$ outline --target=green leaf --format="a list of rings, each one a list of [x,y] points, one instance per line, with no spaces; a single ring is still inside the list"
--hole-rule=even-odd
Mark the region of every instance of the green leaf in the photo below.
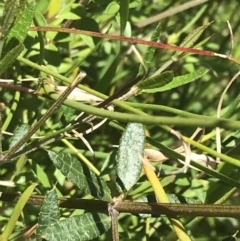
[[[50,0],[37,0],[36,3],[37,1],[36,10],[39,11],[41,13],[45,13],[49,6],[50,2]]]
[[[113,1],[114,2],[109,3],[104,12],[105,15],[113,15],[113,16],[117,14],[120,8],[119,4],[117,2]]]
[[[12,136],[10,143],[9,148],[10,150],[25,134],[29,131],[30,127],[28,124],[23,124],[17,128],[14,132],[13,138]],[[22,150],[24,146],[23,146],[18,150]]]
[[[56,222],[60,219],[60,214],[58,204],[58,197],[55,188],[48,192],[40,211],[38,222],[38,226],[36,231],[36,235],[39,237],[45,233],[48,227]]]
[[[73,183],[79,187],[83,192],[87,194],[91,194],[94,197],[98,198],[102,200],[109,201],[111,200],[111,194],[109,189],[105,182],[92,172],[84,165],[74,157],[69,154],[64,153],[62,152],[56,153],[52,151],[48,152],[50,158],[58,169]]]
[[[199,78],[209,71],[208,69],[202,69],[195,72],[188,74],[180,76],[174,77],[172,81],[172,82],[169,83],[161,87],[157,88],[151,90],[151,89],[142,90],[141,92],[146,93],[150,93],[161,92],[169,90],[191,82]]]
[[[204,31],[212,22],[211,22],[209,23],[208,23],[204,25],[199,27],[187,35],[187,36],[180,45],[182,47],[192,47],[194,44],[200,37]],[[173,57],[180,56],[187,54],[187,53],[176,52]]]
[[[199,27],[187,35],[187,36],[180,45],[180,46],[185,47],[192,47],[194,44],[199,38],[207,27],[209,27],[209,25],[213,22],[209,22],[211,23],[208,23],[204,25]]]
[[[23,42],[26,37],[28,33],[28,30],[32,22],[35,12],[34,13],[35,7],[35,3],[33,2],[31,2],[26,5],[25,4],[25,8],[21,15],[18,18],[18,19],[10,31],[5,42],[4,47],[4,52],[7,53],[13,48],[19,44],[19,43],[23,43]]]
[[[96,89],[102,92],[105,92],[110,85],[112,80],[116,75],[117,68],[118,68],[121,55],[120,48],[121,50],[121,44],[119,41],[117,44],[116,51],[113,55],[112,53],[112,58],[108,58],[110,59],[106,62],[105,70],[104,68],[104,73],[98,83],[96,87]]]
[[[126,27],[127,26],[129,11],[129,0],[121,0],[120,3],[120,29],[121,35],[123,35]]]
[[[91,213],[84,213],[86,214],[73,216],[67,219],[59,221],[51,225],[45,230],[45,234],[42,235],[42,239],[43,238],[50,241],[79,241],[90,240],[99,236],[109,230],[111,225],[110,217],[106,214],[98,213],[93,214]]]
[[[144,128],[142,124],[136,123],[131,123],[127,125],[127,126],[121,138],[117,158],[117,175],[119,179],[118,185],[120,190],[129,190],[132,186],[136,184],[139,178],[142,168],[142,162],[141,157],[144,153],[145,137]]]
[[[16,15],[18,11],[18,4],[16,0],[7,0],[5,3],[3,11],[3,14],[1,18],[0,24],[1,28],[0,35],[0,57],[2,56],[2,52],[5,39],[11,28],[15,20]]]
[[[17,1],[15,0],[7,0],[5,3],[3,12],[3,16],[1,18],[1,23],[0,21],[1,27],[1,35],[0,33],[1,39],[4,39],[8,33],[11,28],[13,23],[14,23],[18,10],[18,8],[19,6]]]
[[[155,90],[172,82],[173,78],[174,77],[172,72],[171,71],[167,71],[160,74],[143,80],[139,82],[136,86],[140,89],[141,89],[141,92],[151,93],[156,92]]]
[[[22,212],[23,209],[28,200],[36,186],[36,184],[33,184],[27,188],[21,196],[15,207],[7,224],[7,225],[4,230],[2,235],[1,236],[2,240],[9,240],[9,238],[13,231],[16,226],[17,221]]]
[[[145,53],[144,54],[143,59],[145,66],[145,67],[147,71],[151,63],[156,50],[156,48],[149,46],[148,46]],[[151,37],[151,41],[153,42],[157,42],[159,38],[161,29],[161,24],[159,23],[153,33]],[[142,65],[140,65],[138,75],[142,75],[145,71]]]
[[[200,200],[192,198],[185,197],[181,195],[171,194],[167,194],[168,198],[171,204],[172,203],[183,203],[194,204],[198,204],[203,203]]]
[[[24,45],[22,44],[20,44],[18,45],[9,51],[0,62],[0,75],[8,69],[13,63],[21,53],[24,49]]]
[[[79,20],[75,22],[74,27],[75,27],[79,29],[96,32],[99,32],[99,26],[97,22],[93,19],[88,17],[84,17]],[[96,49],[98,44],[101,40],[98,38],[90,37],[92,36],[81,35],[81,37],[86,44],[93,50]]]

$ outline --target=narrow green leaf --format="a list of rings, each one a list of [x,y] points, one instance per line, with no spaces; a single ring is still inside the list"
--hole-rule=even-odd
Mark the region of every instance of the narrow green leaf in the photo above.
[[[9,238],[13,231],[16,226],[17,221],[24,207],[32,193],[35,188],[37,184],[32,184],[27,188],[21,196],[14,209],[8,222],[6,227],[3,232],[2,237],[1,235],[2,240],[9,240]]]
[[[180,45],[180,46],[185,47],[192,47],[194,44],[200,37],[204,31],[212,22],[208,23],[204,25],[199,27],[187,35],[187,36]],[[179,56],[187,53],[176,52],[174,55],[175,56]]]
[[[121,191],[128,190],[134,185],[136,184],[139,178],[142,168],[142,161],[140,157],[144,155],[145,136],[144,129],[143,125],[138,123],[131,123],[127,125],[127,126],[121,138],[117,158],[117,175],[119,179],[118,185]]]
[[[153,89],[144,89],[140,92],[145,93],[150,93],[161,92],[169,90],[191,82],[198,79],[199,78],[209,71],[208,69],[202,69],[195,72],[188,74],[180,76],[174,77],[172,81],[172,82],[169,83],[161,87]]]
[[[39,237],[45,233],[48,227],[56,222],[60,219],[60,214],[58,204],[58,197],[55,188],[54,188],[48,192],[40,211],[38,221],[38,226],[36,231],[36,235]]]
[[[187,35],[187,36],[180,45],[180,46],[185,47],[192,47],[196,41],[197,41],[204,31],[205,29],[209,27],[209,25],[213,22],[209,22],[211,23],[208,23],[204,25],[199,27]]]
[[[3,16],[1,18],[1,23],[0,21],[1,27],[1,34],[0,32],[1,39],[5,38],[11,28],[11,27],[14,22],[16,15],[18,11],[18,6],[19,8],[18,2],[15,0],[7,0],[5,3],[3,12]]]
[[[69,154],[63,153],[64,152],[56,153],[52,151],[48,152],[50,158],[58,169],[73,183],[79,187],[83,192],[87,194],[91,194],[94,197],[98,198],[102,200],[109,201],[111,200],[111,194],[109,189],[105,182],[92,172],[84,165],[74,157]]]
[[[91,213],[84,213],[86,214],[73,216],[67,219],[59,221],[51,225],[47,228],[42,236],[45,239],[51,241],[79,241],[90,240],[95,238],[99,236],[109,230],[111,225],[110,217],[106,214],[98,213],[93,214]]]
[[[129,12],[129,0],[121,0],[120,3],[120,29],[121,35],[123,35],[126,27],[127,25],[128,18]]]
[[[4,5],[3,14],[0,21],[1,30],[0,33],[0,57],[2,56],[2,52],[4,44],[5,39],[11,28],[14,22],[18,9],[18,4],[16,0],[7,0]]]
[[[34,13],[35,7],[35,3],[33,2],[31,2],[27,4],[26,3],[24,11],[22,13],[18,18],[18,20],[14,25],[10,31],[7,37],[7,39],[4,46],[4,52],[6,53],[14,47],[20,43],[22,43],[26,37],[28,33],[28,30],[32,22],[35,12]],[[5,49],[6,47],[6,51]]]
[[[20,44],[18,45],[6,54],[2,60],[0,62],[0,75],[8,69],[13,63],[19,55],[20,55],[24,48],[24,45],[22,44]]]
[[[149,46],[148,46],[145,53],[144,54],[143,59],[145,66],[145,67],[147,71],[151,63],[156,50],[156,48]],[[153,33],[151,37],[151,41],[153,42],[157,42],[159,38],[161,30],[161,24],[159,23]],[[142,75],[145,71],[143,66],[141,65],[140,64],[138,75]]]
[[[17,128],[14,132],[13,138],[12,136],[10,143],[9,148],[10,150],[25,134],[29,131],[30,127],[28,124],[23,124]],[[19,150],[19,151],[22,150],[25,145],[23,145]]]
[[[172,72],[171,71],[167,71],[160,74],[143,80],[139,82],[136,86],[140,89],[141,89],[141,92],[146,92],[150,91],[150,93],[155,92],[156,92],[155,89],[159,88],[168,84],[171,82],[172,82],[173,78],[174,77]]]
[[[96,87],[96,89],[100,91],[101,92],[105,92],[107,89],[111,84],[112,79],[115,77],[117,69],[118,68],[121,55],[121,50],[120,52],[121,47],[121,43],[119,42],[118,41],[116,49],[116,53],[112,54],[112,58],[109,59],[106,63],[105,70],[104,68],[104,73],[98,83]]]

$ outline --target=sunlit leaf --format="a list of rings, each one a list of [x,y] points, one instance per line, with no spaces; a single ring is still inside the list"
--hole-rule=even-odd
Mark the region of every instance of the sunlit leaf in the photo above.
[[[136,184],[139,178],[142,168],[142,163],[141,156],[143,156],[144,151],[145,139],[145,135],[143,125],[138,123],[131,123],[127,125],[127,126],[121,138],[117,158],[117,175],[119,179],[118,183],[120,190],[129,190],[132,186]]]

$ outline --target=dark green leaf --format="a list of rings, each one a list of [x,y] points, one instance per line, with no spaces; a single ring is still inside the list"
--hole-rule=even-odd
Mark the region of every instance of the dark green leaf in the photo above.
[[[19,55],[20,55],[24,48],[24,45],[22,44],[20,44],[14,48],[6,54],[2,60],[0,62],[0,75],[8,69],[13,63]]]
[[[172,82],[173,78],[174,77],[172,72],[171,71],[167,71],[160,74],[143,80],[138,83],[137,86],[141,91],[142,92],[150,93],[157,92],[158,88],[165,86],[170,83]]]
[[[50,241],[79,241],[90,240],[99,236],[109,230],[111,225],[110,217],[108,215],[99,213],[97,214],[86,213],[80,216],[76,215],[64,220],[59,221],[49,226],[46,230],[42,237],[43,238]]]
[[[87,194],[91,194],[94,197],[98,198],[102,200],[109,201],[111,200],[111,196],[110,191],[106,183],[91,171],[84,165],[73,156],[69,154],[63,153],[64,152],[57,153],[50,151],[48,153],[50,158],[58,169],[73,183],[79,187],[83,192]]]
[[[139,178],[142,168],[142,163],[141,156],[143,157],[145,141],[145,135],[143,125],[138,123],[131,123],[127,125],[127,126],[121,138],[117,158],[117,175],[119,179],[118,183],[120,190],[124,191],[125,190],[129,190],[132,186],[136,184]]]
[[[129,11],[129,0],[121,0],[120,3],[120,29],[121,35],[123,35],[127,24]]]
[[[145,93],[161,92],[169,90],[191,82],[198,79],[206,73],[208,72],[208,69],[202,69],[195,72],[181,76],[174,77],[172,81],[172,82],[169,83],[161,87],[153,89],[154,90],[149,89],[143,90],[141,92]]]
[[[48,192],[40,211],[39,216],[38,222],[38,226],[36,231],[36,235],[39,237],[44,234],[46,230],[50,225],[55,223],[56,222],[60,219],[60,214],[58,204],[58,197],[55,188]]]
[[[116,53],[112,55],[112,58],[108,58],[110,59],[106,62],[106,64],[105,68],[104,73],[96,87],[96,89],[97,89],[102,92],[106,91],[106,90],[109,86],[112,80],[116,74],[117,68],[118,68],[121,54],[120,53],[121,45],[120,41],[119,43],[117,43]]]

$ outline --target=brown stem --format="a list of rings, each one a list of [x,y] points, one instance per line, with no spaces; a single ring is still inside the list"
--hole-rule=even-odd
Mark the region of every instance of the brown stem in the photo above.
[[[128,213],[137,214],[141,213],[154,215],[155,216],[163,215],[172,216],[193,216],[216,217],[240,217],[240,205],[229,205],[207,204],[195,204],[161,203],[154,203],[134,202],[127,201],[123,202],[118,202],[114,205],[114,209],[120,213]],[[59,198],[59,206],[61,207],[73,209],[82,209],[93,212],[108,212],[108,202],[99,200],[77,199],[63,198]],[[14,202],[18,201],[21,195],[17,193],[1,193],[0,201]],[[27,202],[28,204],[37,205],[42,205],[44,201],[45,197],[43,196],[32,195]]]

